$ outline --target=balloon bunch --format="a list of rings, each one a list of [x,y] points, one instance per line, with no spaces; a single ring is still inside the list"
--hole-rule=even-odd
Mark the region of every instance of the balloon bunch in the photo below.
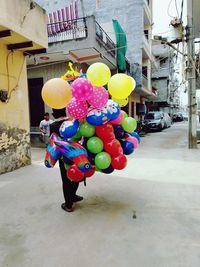
[[[95,171],[95,166],[91,165],[91,164],[88,159],[88,154],[85,148],[76,142],[63,140],[57,134],[53,133],[50,138],[50,141],[46,151],[45,160],[45,166],[49,168],[53,168],[58,160],[60,159],[64,162],[65,170],[66,168],[68,178],[74,181],[78,182],[93,175]]]
[[[63,140],[55,140],[55,135],[51,139],[50,144],[47,150],[46,166],[48,166],[50,151],[53,151],[52,158],[54,160],[55,154],[60,156],[66,164],[66,158],[70,159],[69,144],[80,150],[81,144],[84,151],[84,159],[80,164],[90,164],[89,174],[80,169],[79,161],[74,161],[66,167],[68,177],[72,180],[77,181],[86,177],[91,176],[94,172],[94,165],[96,171],[100,171],[104,173],[111,173],[115,170],[121,170],[125,168],[127,164],[127,159],[126,155],[130,155],[138,147],[140,140],[139,135],[134,132],[137,126],[135,118],[129,117],[120,107],[127,105],[129,96],[135,88],[135,82],[133,78],[125,74],[116,74],[111,77],[110,69],[104,63],[94,63],[87,69],[86,77],[80,76],[73,81],[69,90],[69,83],[67,86],[67,97],[65,104],[67,114],[72,118],[63,122],[60,128],[60,135]],[[61,87],[55,87],[53,92],[51,85],[49,90],[45,83],[42,92],[43,99],[46,104],[51,103],[51,107],[58,106],[63,109],[63,100],[62,96],[64,93]],[[107,85],[108,91],[103,86]],[[63,150],[64,146],[68,149]]]

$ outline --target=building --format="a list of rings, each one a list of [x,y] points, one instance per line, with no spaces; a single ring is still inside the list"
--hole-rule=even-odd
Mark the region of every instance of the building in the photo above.
[[[36,0],[45,8],[49,14],[49,22],[48,26],[49,42],[48,57],[42,56],[36,58],[37,66],[33,66],[33,59],[28,62],[29,66],[28,76],[30,85],[29,88],[34,87],[38,87],[38,93],[41,89],[42,83],[50,78],[61,75],[66,71],[67,63],[69,60],[75,63],[79,69],[83,67],[85,71],[88,66],[94,62],[101,61],[108,65],[113,73],[117,72],[115,37],[112,21],[114,19],[118,20],[125,32],[127,37],[128,48],[126,56],[127,58],[127,73],[130,73],[135,79],[137,83],[137,87],[129,100],[129,114],[137,118],[145,112],[145,103],[156,99],[156,90],[151,85],[151,66],[156,64],[152,52],[152,43],[151,39],[152,29],[152,0],[137,0],[117,1],[113,0],[109,1],[103,0],[99,1],[89,0],[74,0],[68,1],[69,5],[65,7],[65,2],[62,0],[51,2],[48,0]],[[48,112],[48,107],[43,106],[38,114],[33,115],[40,118],[45,108]],[[37,119],[32,121],[32,126],[38,125]],[[47,69],[45,63],[49,65]],[[33,102],[38,100],[33,100],[29,100]],[[35,84],[40,83],[40,85]]]
[[[0,174],[10,171],[25,165],[30,164],[31,160],[30,158],[29,117],[28,89],[27,84],[26,55],[31,55],[35,53],[44,52],[47,45],[46,16],[45,11],[39,6],[36,3],[25,0],[2,0],[0,3],[1,14],[0,12],[0,56],[1,54],[0,69],[1,84],[0,91]]]
[[[176,58],[173,49],[167,45],[163,44],[159,41],[153,41],[153,53],[156,58],[157,63],[159,68],[152,70],[152,86],[158,89],[157,98],[153,104],[149,105],[149,110],[158,110],[172,114],[179,111],[180,105],[180,101],[179,84],[175,69],[175,62]]]

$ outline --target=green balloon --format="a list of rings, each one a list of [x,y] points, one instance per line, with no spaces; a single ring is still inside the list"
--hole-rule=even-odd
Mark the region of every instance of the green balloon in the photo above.
[[[95,127],[91,125],[87,122],[83,122],[80,127],[80,132],[82,136],[88,137],[92,137],[95,133]]]
[[[137,122],[134,118],[130,117],[126,117],[128,118],[123,119],[121,123],[121,125],[124,130],[125,131],[129,133],[135,131],[135,130],[137,127]]]
[[[121,110],[121,111],[123,115],[123,119],[127,118],[128,116],[128,114],[123,110]]]
[[[80,134],[80,129],[76,134],[77,135],[75,135],[71,138],[70,139],[71,141],[75,141],[79,140],[82,136],[81,132]]]
[[[94,154],[96,154],[100,153],[103,149],[103,143],[101,139],[97,137],[91,137],[87,142],[87,147],[90,152]]]
[[[101,170],[108,168],[110,166],[111,162],[111,156],[107,153],[105,152],[102,152],[98,153],[95,157],[95,164],[98,169],[103,169]]]
[[[102,172],[102,170],[96,167],[95,170],[97,172]]]

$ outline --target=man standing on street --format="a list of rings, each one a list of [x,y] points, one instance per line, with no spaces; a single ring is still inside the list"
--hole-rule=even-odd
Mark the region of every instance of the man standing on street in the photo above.
[[[61,206],[62,209],[68,212],[72,212],[73,210],[73,203],[76,202],[83,200],[83,197],[76,195],[76,192],[78,188],[79,184],[78,182],[74,182],[70,180],[69,179],[67,176],[67,172],[64,166],[64,164],[62,160],[59,160],[59,164],[60,170],[63,186],[63,193],[65,201]],[[62,123],[67,119],[66,117],[66,113],[65,109],[61,109],[57,110],[58,109],[53,109],[53,113],[52,114],[54,117],[55,118],[55,122],[50,125],[50,134],[55,133],[59,135],[60,137],[59,129]]]
[[[41,133],[42,137],[42,141],[47,145],[49,140],[50,132],[50,124],[53,123],[53,119],[52,121],[49,117],[49,113],[45,113],[44,115],[44,119],[40,122],[39,129]]]

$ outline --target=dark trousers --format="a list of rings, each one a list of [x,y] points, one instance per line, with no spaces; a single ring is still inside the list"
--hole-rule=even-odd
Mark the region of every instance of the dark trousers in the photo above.
[[[66,206],[69,208],[71,208],[72,207],[74,198],[76,194],[77,188],[78,190],[79,183],[77,182],[73,182],[69,180],[67,176],[67,172],[64,166],[64,165],[63,161],[59,160],[59,164],[60,170],[63,186],[63,193],[65,201]]]

